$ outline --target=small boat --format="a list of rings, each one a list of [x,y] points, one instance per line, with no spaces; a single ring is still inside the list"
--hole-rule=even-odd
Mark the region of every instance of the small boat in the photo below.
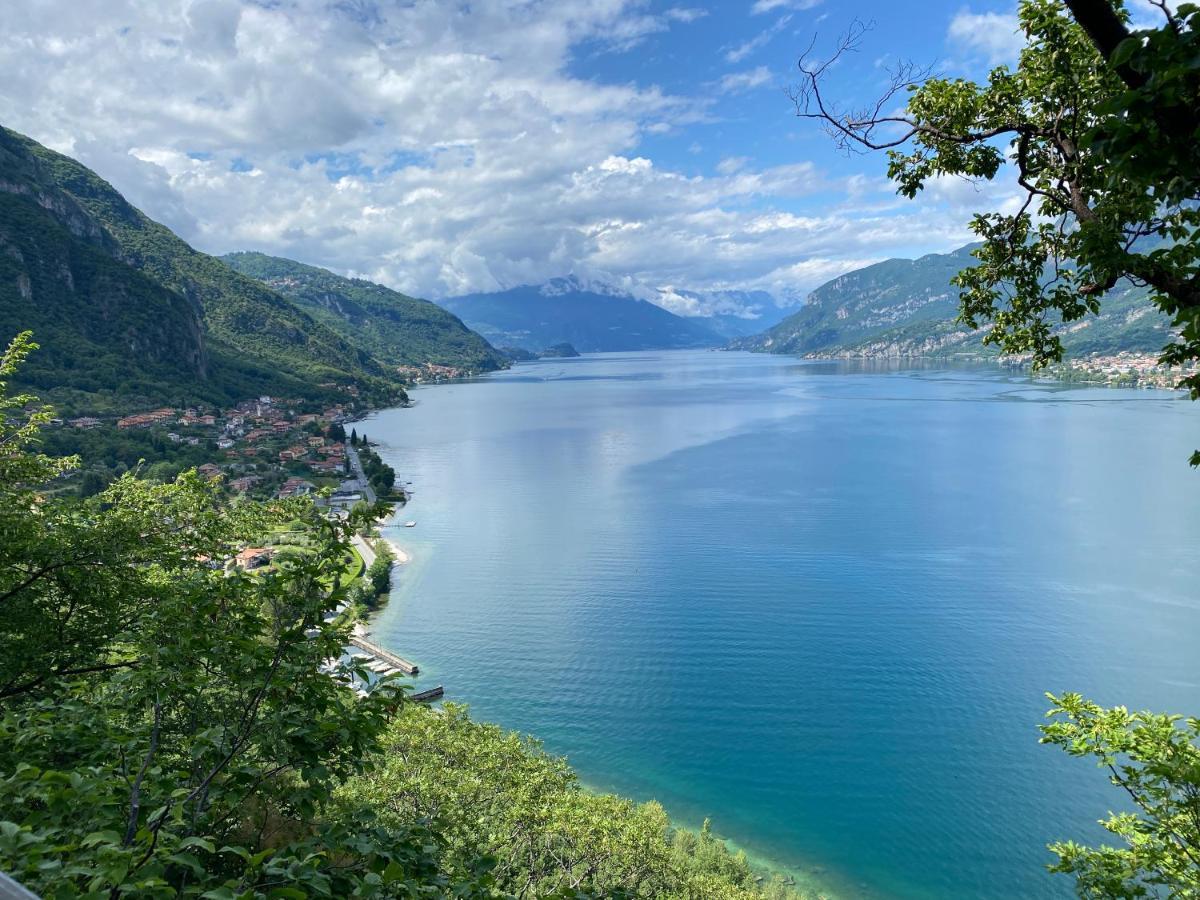
[[[404,523],[404,527],[409,528],[415,527],[417,523],[414,521],[408,521]]]

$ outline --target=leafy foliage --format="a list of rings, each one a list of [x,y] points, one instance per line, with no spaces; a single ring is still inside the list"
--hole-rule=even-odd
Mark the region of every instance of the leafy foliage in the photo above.
[[[491,725],[472,722],[463,707],[448,705],[439,713],[408,704],[387,731],[382,768],[366,776],[353,778],[338,792],[338,800],[352,809],[369,806],[377,810],[380,822],[397,829],[428,821],[445,842],[443,863],[450,878],[468,877],[482,858],[490,859],[497,888],[512,896],[658,897],[741,900],[793,896],[778,882],[761,889],[744,857],[733,854],[705,828],[700,835],[673,831],[661,806],[587,792],[564,761],[544,753],[536,742]]]
[[[74,463],[37,454],[35,446],[45,411],[23,420],[27,397],[0,392],[0,819],[0,866],[48,897],[189,896],[442,896],[448,886],[438,873],[435,842],[423,829],[383,830],[366,810],[340,810],[337,824],[321,812],[337,781],[364,770],[399,696],[386,686],[361,699],[318,665],[340,655],[346,635],[323,617],[338,603],[345,586],[326,576],[340,567],[350,525],[327,522],[302,503],[221,507],[212,486],[192,474],[166,485],[145,483],[127,474],[91,501],[69,500],[43,493],[39,486],[61,476]],[[263,577],[223,571],[220,563],[246,540],[299,517],[317,538],[317,549]],[[21,335],[0,361],[0,378],[7,381],[32,345]]]
[[[1048,695],[1054,706],[1048,714],[1055,721],[1042,727],[1042,741],[1059,747],[1074,756],[1094,758],[1132,803],[1133,810],[1111,814],[1102,824],[1126,846],[1090,848],[1070,841],[1051,846],[1060,859],[1051,870],[1075,876],[1080,896],[1102,898],[1134,898],[1165,895],[1174,898],[1200,898],[1200,720],[1143,712],[1131,713],[1123,707],[1107,709],[1070,692],[1059,697]]]
[[[394,469],[389,465],[373,450],[368,446],[365,436],[359,443],[357,452],[365,474],[370,485],[381,497],[389,497],[394,489],[396,477]]]
[[[1121,0],[1065,0],[1075,20],[1057,0],[1021,0],[1018,20],[1027,40],[1016,68],[996,67],[983,84],[961,79],[925,78],[911,66],[896,68],[883,98],[859,115],[833,109],[822,95],[820,81],[829,64],[800,63],[806,81],[796,94],[799,115],[822,120],[843,146],[889,150],[889,174],[903,195],[913,198],[931,178],[948,176],[988,180],[1013,171],[1026,200],[1016,213],[985,212],[975,216],[971,227],[984,242],[973,252],[979,263],[958,274],[962,321],[972,329],[991,324],[984,340],[1009,353],[1031,353],[1036,367],[1062,358],[1064,347],[1056,325],[1096,314],[1113,291],[1129,284],[1146,289],[1153,303],[1170,318],[1180,337],[1162,349],[1162,362],[1175,365],[1200,360],[1200,17],[1200,6],[1158,4],[1163,26],[1129,33]],[[855,50],[863,32],[860,26],[845,38],[838,52]],[[907,107],[900,115],[881,112],[907,92]],[[1182,381],[1200,398],[1200,374],[1188,374]]]

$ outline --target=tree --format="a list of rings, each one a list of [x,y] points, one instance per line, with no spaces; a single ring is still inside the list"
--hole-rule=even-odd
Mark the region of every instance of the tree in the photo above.
[[[797,897],[778,882],[761,891],[744,856],[730,852],[706,827],[699,835],[674,831],[658,803],[635,804],[627,799],[585,791],[565,761],[545,754],[536,742],[492,725],[471,722],[464,707],[449,704],[438,714],[410,703],[389,726],[383,767],[369,776],[351,778],[338,792],[338,800],[354,808],[366,805],[378,810],[381,823],[398,829],[429,820],[445,843],[443,862],[451,878],[467,877],[482,856],[493,860],[497,888],[510,897],[670,897],[685,900],[760,900],[765,897]]]
[[[336,820],[327,815],[328,796],[343,779],[365,771],[401,698],[388,683],[359,700],[344,682],[358,670],[322,663],[340,658],[347,635],[325,617],[345,596],[339,576],[356,520],[345,524],[322,519],[307,502],[222,505],[216,487],[188,472],[171,484],[151,484],[128,474],[86,502],[41,490],[75,465],[36,452],[40,426],[49,412],[25,413],[33,398],[7,395],[6,382],[34,345],[22,334],[0,358],[0,869],[53,897],[442,897],[462,886],[462,896],[478,896],[484,881],[452,886],[440,873],[435,841],[421,825],[401,829],[381,827],[369,809],[341,807]],[[312,537],[312,550],[262,576],[224,570],[221,563],[248,540],[298,519]]]
[[[1022,0],[1018,20],[1027,40],[1016,69],[993,68],[985,83],[935,77],[909,62],[896,67],[882,96],[864,108],[845,112],[824,96],[823,78],[835,60],[860,47],[866,28],[855,23],[823,63],[806,53],[799,63],[802,81],[792,94],[800,117],[819,120],[844,150],[887,150],[889,175],[903,195],[912,198],[934,177],[951,176],[990,180],[1011,171],[1025,200],[1017,213],[981,212],[970,226],[984,243],[974,252],[979,264],[958,274],[962,321],[971,327],[991,326],[984,340],[1009,353],[1030,353],[1035,367],[1062,359],[1062,347],[1054,327],[1099,311],[1103,296],[1122,281],[1147,287],[1154,303],[1172,318],[1181,338],[1163,349],[1162,362],[1179,366],[1200,360],[1200,112],[1200,7],[1182,3],[1174,13],[1161,2],[1162,27],[1131,32],[1120,0],[1068,0],[1076,22],[1056,0]],[[1194,398],[1200,398],[1200,371],[1182,378]],[[906,108],[896,115],[889,111],[903,99]]]
[[[356,429],[352,428],[349,441],[352,446],[357,446],[359,441],[358,440]]]
[[[1101,824],[1127,846],[1091,848],[1071,842],[1056,843],[1051,848],[1060,858],[1051,871],[1074,875],[1082,897],[1129,898],[1166,895],[1177,898],[1200,898],[1200,720],[1142,712],[1132,714],[1123,707],[1106,709],[1073,693],[1057,697],[1051,695],[1053,723],[1042,726],[1042,742],[1057,746],[1074,756],[1095,758],[1133,803],[1134,811],[1112,814]]]

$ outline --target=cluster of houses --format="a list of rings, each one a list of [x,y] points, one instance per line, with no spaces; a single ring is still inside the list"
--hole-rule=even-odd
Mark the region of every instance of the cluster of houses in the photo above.
[[[280,474],[287,478],[274,494],[280,497],[304,496],[318,487],[304,475],[337,487],[351,472],[345,443],[330,436],[330,426],[343,424],[352,416],[341,404],[319,412],[299,412],[300,402],[264,396],[241,402],[229,410],[178,409],[166,407],[124,416],[115,420],[84,416],[57,423],[82,430],[114,425],[120,431],[155,428],[170,429],[164,436],[172,443],[183,445],[215,445],[222,463],[208,463],[198,469],[203,477],[227,476],[230,491],[246,494],[257,493],[278,483]]]
[[[1070,378],[1101,382],[1117,385],[1147,388],[1175,389],[1183,377],[1192,374],[1193,369],[1166,367],[1159,362],[1157,354],[1144,354],[1125,351],[1114,354],[1098,355],[1068,360],[1063,366],[1063,374]]]
[[[398,366],[397,371],[406,381],[415,384],[439,383],[471,376],[470,370],[457,367],[427,363],[419,366],[411,365]]]

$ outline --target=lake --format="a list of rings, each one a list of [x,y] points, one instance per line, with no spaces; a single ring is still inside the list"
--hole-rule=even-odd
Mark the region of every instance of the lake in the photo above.
[[[1200,441],[1200,409],[1179,393],[1062,386],[991,368],[870,366],[702,351],[590,356],[525,364],[485,379],[416,390],[414,408],[384,411],[359,424],[416,494],[400,517],[419,524],[388,532],[413,555],[373,628],[380,641],[422,664],[422,684],[444,683],[449,699],[469,703],[474,716],[532,734],[571,761],[588,786],[661,802],[683,824],[711,818],[715,832],[832,896],[886,898],[1072,897],[1072,881],[1045,873],[1050,840],[1098,838],[1097,820],[1121,799],[1092,763],[1037,744],[1048,691],[1077,690],[1102,703],[1199,713],[1200,475],[1186,464]]]

